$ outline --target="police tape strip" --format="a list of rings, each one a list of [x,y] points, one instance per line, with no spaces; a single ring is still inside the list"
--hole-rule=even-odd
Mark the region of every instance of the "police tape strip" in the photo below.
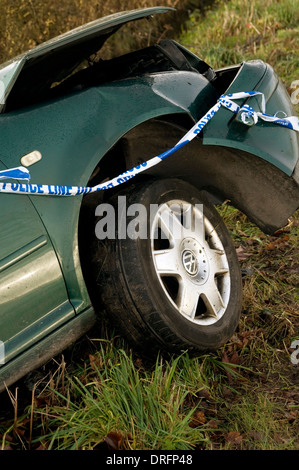
[[[263,93],[256,91],[248,91],[222,95],[214,106],[193,126],[175,146],[163,153],[133,168],[106,182],[93,187],[52,185],[21,183],[0,183],[0,192],[4,193],[37,195],[60,196],[75,196],[112,188],[119,186],[142,172],[158,164],[184,146],[196,137],[222,106],[236,114],[239,114],[242,122],[247,125],[253,125],[257,123],[259,119],[286,127],[299,132],[299,119],[295,116],[280,118],[265,113],[265,99]],[[26,167],[18,167],[16,168],[0,171],[0,179],[30,180],[30,174]],[[243,99],[252,97],[255,96],[261,101],[260,108],[263,112],[257,112],[250,106],[246,104],[241,107],[231,100]]]
[[[242,92],[225,95],[220,97],[219,100],[223,106],[235,113],[240,113],[241,119],[244,123],[248,124],[252,117],[253,123],[251,124],[256,124],[259,118],[265,121],[280,125],[299,132],[299,120],[297,116],[294,116],[281,118],[274,116],[269,115],[265,113],[265,99],[264,95],[260,92],[256,91],[248,91],[246,92]],[[255,96],[260,99],[261,103],[261,112],[255,112],[253,108],[246,104],[240,107],[230,99],[242,99],[251,97]],[[281,113],[285,114],[284,112]]]

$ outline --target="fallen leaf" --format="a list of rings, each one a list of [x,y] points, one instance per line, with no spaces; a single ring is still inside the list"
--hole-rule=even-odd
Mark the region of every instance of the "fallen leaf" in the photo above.
[[[257,441],[261,441],[262,439],[262,437],[260,433],[259,432],[251,431],[249,432],[249,436],[253,439]]]
[[[120,450],[121,445],[123,440],[123,436],[119,433],[115,432],[111,432],[104,438],[104,442],[107,444],[108,448],[108,450]]]
[[[222,421],[220,420],[212,419],[208,421],[207,426],[208,428],[217,429],[218,429],[219,423],[220,425]]]
[[[243,440],[241,433],[237,431],[231,431],[225,436],[225,440],[230,443],[234,445],[238,445],[242,443],[242,438]]]
[[[89,354],[89,358],[90,364],[92,370],[96,370],[100,368],[101,364],[101,362],[98,357],[95,356],[91,354]]]
[[[236,251],[238,258],[239,262],[240,261],[248,259],[251,255],[245,251],[245,249],[240,245],[237,249],[236,247]]]
[[[241,349],[243,347],[243,343],[242,341],[237,334],[231,337],[231,341],[233,344],[237,349]]]
[[[239,365],[239,356],[237,351],[235,350],[229,358],[229,363],[237,365],[238,363]]]
[[[204,389],[200,389],[197,393],[197,397],[200,398],[209,399],[210,397],[210,393],[208,389],[206,388],[202,388]]]
[[[297,410],[292,410],[294,411],[286,412],[285,414],[285,418],[286,416],[287,420],[291,422],[295,420],[297,416],[298,415]]]
[[[190,427],[193,428],[200,426],[206,423],[206,419],[204,411],[195,411],[192,417],[192,419],[190,423],[189,424]]]
[[[231,354],[229,356],[225,350],[222,356],[222,362],[226,364],[227,364],[225,371],[227,375],[228,379],[231,384],[232,380],[232,375],[229,371],[228,368],[229,368],[229,364],[235,365],[239,364],[239,358],[237,350],[233,350]],[[234,369],[232,368],[232,373]]]
[[[280,238],[274,239],[265,246],[266,250],[273,250],[277,248],[283,247],[286,245],[289,240],[289,236],[287,235],[284,236]]]

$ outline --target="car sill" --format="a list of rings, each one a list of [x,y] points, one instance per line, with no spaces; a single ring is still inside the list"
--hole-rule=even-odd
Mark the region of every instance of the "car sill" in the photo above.
[[[90,330],[96,321],[96,315],[93,309],[89,308],[88,310],[73,318],[68,322],[41,340],[29,349],[5,365],[0,368],[0,393],[8,387],[35,369],[41,366],[75,342],[79,338]]]

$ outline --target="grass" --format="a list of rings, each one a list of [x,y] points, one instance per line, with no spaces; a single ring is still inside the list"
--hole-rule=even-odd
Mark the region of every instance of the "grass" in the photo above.
[[[158,357],[155,364],[146,363],[131,351],[121,338],[111,336],[111,331],[107,335],[110,339],[85,339],[77,351],[66,351],[60,362],[55,362],[45,367],[40,379],[33,385],[31,404],[18,416],[17,401],[21,396],[11,397],[15,416],[0,425],[2,436],[2,448],[15,449],[66,450],[124,450],[257,449],[290,450],[298,448],[298,407],[296,400],[298,392],[292,383],[292,369],[289,358],[289,353],[267,343],[267,328],[257,313],[249,315],[254,324],[248,322],[248,313],[244,315],[238,330],[229,343],[216,353],[191,359],[187,353],[168,361]],[[85,355],[84,361],[79,359],[83,350]]]
[[[180,378],[179,358],[165,365],[159,358],[151,371],[143,370],[136,367],[131,354],[110,342],[105,344],[100,342],[100,353],[92,357],[88,374],[84,373],[80,381],[77,376],[71,380],[72,400],[67,397],[61,395],[61,406],[52,408],[53,417],[50,421],[47,415],[46,420],[50,422],[51,433],[43,438],[49,449],[89,449],[102,448],[106,446],[125,449],[162,449],[166,450],[177,449],[183,450],[188,449],[203,440],[203,434],[199,429],[189,427],[188,424],[193,413],[192,409],[184,413],[185,408],[184,403],[188,391],[186,385]],[[112,359],[107,361],[107,356]]]
[[[299,10],[297,0],[255,0],[249,1],[232,0],[228,2],[218,1],[214,7],[207,9],[203,19],[201,11],[194,11],[184,28],[179,41],[215,68],[219,68],[248,59],[261,59],[273,65],[286,86],[290,88],[294,81],[299,80],[299,57],[297,52],[299,47]],[[297,113],[299,108],[297,103]]]
[[[193,0],[112,0],[106,1],[90,0],[86,3],[82,0],[66,0],[62,2],[58,0],[1,0],[0,5],[0,64],[18,54],[30,49],[43,42],[90,21],[121,11],[158,6],[167,6],[179,9],[185,8]],[[150,22],[144,21],[141,27],[139,22],[131,24],[126,35],[121,35],[120,39],[127,48],[131,44],[141,46],[151,35],[157,40],[159,36],[175,30],[177,22],[175,15],[159,15]],[[117,49],[118,45],[116,40],[113,44]]]
[[[265,235],[240,212],[226,203],[218,208],[233,237],[243,272],[243,307],[239,327],[228,343],[216,352],[192,359],[186,352],[170,361],[158,357],[154,364],[146,362],[110,331],[98,329],[40,370],[29,387],[22,387],[2,400],[2,406],[10,410],[0,424],[0,446],[7,449],[28,449],[167,450],[211,449],[238,450],[299,450],[299,416],[298,365],[291,363],[292,341],[299,338],[299,250],[298,246],[299,226],[299,211],[291,217],[289,225],[272,236]],[[287,85],[299,78],[298,51],[298,9],[294,0],[254,0],[250,1],[232,0],[207,11],[203,18],[198,12],[192,15],[180,40],[214,66],[221,66],[233,61],[259,57],[271,63]]]

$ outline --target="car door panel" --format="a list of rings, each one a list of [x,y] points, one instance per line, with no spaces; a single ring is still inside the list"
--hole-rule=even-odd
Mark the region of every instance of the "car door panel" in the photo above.
[[[58,322],[62,322],[74,314],[74,310],[68,300],[65,284],[57,257],[47,233],[37,213],[28,197],[21,195],[9,195],[1,194],[0,216],[1,220],[0,227],[0,340],[5,344],[5,355],[6,361],[28,347],[31,341],[46,334],[46,330]],[[4,165],[0,163],[0,169],[5,169]]]

